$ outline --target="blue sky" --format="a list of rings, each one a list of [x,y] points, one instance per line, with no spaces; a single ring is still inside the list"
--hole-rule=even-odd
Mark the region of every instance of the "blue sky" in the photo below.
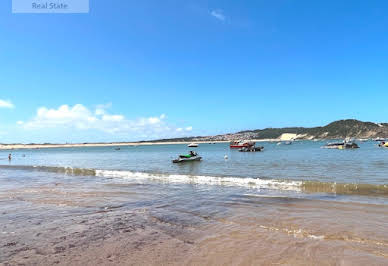
[[[90,0],[90,14],[11,14],[11,0],[0,1],[0,142],[68,142],[133,140],[190,135],[203,135],[269,127],[324,125],[334,120],[349,118],[387,123],[388,31],[388,1],[293,1],[289,0],[269,1],[118,1]]]

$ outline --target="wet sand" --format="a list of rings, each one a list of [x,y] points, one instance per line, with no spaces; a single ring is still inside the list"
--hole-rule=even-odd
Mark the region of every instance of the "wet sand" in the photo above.
[[[52,178],[40,184],[33,182],[0,190],[0,264],[7,265],[195,265],[383,265],[388,263],[388,205],[380,205],[312,200],[284,197],[274,197],[237,193],[229,188],[209,188],[205,186],[188,185],[181,191],[182,185],[152,183],[115,183],[109,180],[97,183],[95,177],[68,177],[51,174]]]

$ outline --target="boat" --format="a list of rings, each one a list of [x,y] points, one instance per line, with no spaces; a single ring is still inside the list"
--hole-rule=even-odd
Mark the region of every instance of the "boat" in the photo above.
[[[280,142],[278,142],[277,145],[291,145],[292,143],[292,141],[283,141],[285,142],[282,141]]]
[[[388,148],[388,142],[383,141],[377,145],[380,147],[383,147]]]
[[[354,140],[348,138],[341,142],[339,142],[329,143],[322,147],[322,148],[331,149],[354,149],[359,148],[358,144],[354,142]]]
[[[179,155],[179,157],[178,158],[173,160],[172,162],[175,163],[181,163],[186,162],[199,161],[203,158],[199,156],[198,155],[196,152],[190,151],[190,153],[186,155]]]
[[[385,141],[385,139],[380,137],[376,137],[378,138],[373,139],[374,141],[381,142]]]
[[[261,146],[259,147],[251,146],[249,147],[244,147],[238,150],[241,152],[259,152],[263,150],[265,148]]]
[[[198,147],[198,144],[194,143],[191,143],[187,146],[190,147]]]
[[[230,144],[230,148],[233,149],[242,149],[240,148],[255,146],[256,143],[251,141],[243,141],[239,140],[241,141],[231,141]]]

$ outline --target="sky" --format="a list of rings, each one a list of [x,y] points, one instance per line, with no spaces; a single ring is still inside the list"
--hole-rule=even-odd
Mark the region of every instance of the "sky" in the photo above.
[[[11,0],[2,0],[0,4],[0,143],[130,141],[187,136],[207,135],[270,127],[303,126],[307,127],[325,125],[335,120],[351,118],[365,121],[388,122],[388,15],[388,1],[356,0],[327,1],[295,0],[210,1],[146,0],[142,1],[118,0],[90,0],[90,12],[86,14],[12,14]]]

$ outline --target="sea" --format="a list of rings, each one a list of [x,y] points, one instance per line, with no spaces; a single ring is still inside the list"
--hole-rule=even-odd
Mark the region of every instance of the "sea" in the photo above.
[[[295,141],[290,145],[274,142],[258,142],[264,149],[260,152],[241,152],[229,148],[228,143],[201,144],[196,148],[188,148],[186,144],[59,148],[6,150],[0,151],[0,263],[42,263],[57,255],[60,235],[69,241],[67,246],[61,246],[60,252],[71,252],[72,244],[85,245],[95,241],[96,227],[90,226],[79,230],[84,230],[83,241],[71,231],[75,224],[80,225],[92,220],[102,213],[122,217],[130,212],[139,216],[145,226],[151,226],[182,239],[196,248],[187,256],[183,254],[178,264],[203,265],[213,261],[217,264],[266,264],[317,265],[388,265],[388,149],[380,148],[375,141],[359,142],[360,149],[338,150],[321,148],[329,141]],[[202,157],[201,162],[171,163],[179,154],[186,154],[192,149]],[[8,154],[12,154],[12,160],[8,161]]]

